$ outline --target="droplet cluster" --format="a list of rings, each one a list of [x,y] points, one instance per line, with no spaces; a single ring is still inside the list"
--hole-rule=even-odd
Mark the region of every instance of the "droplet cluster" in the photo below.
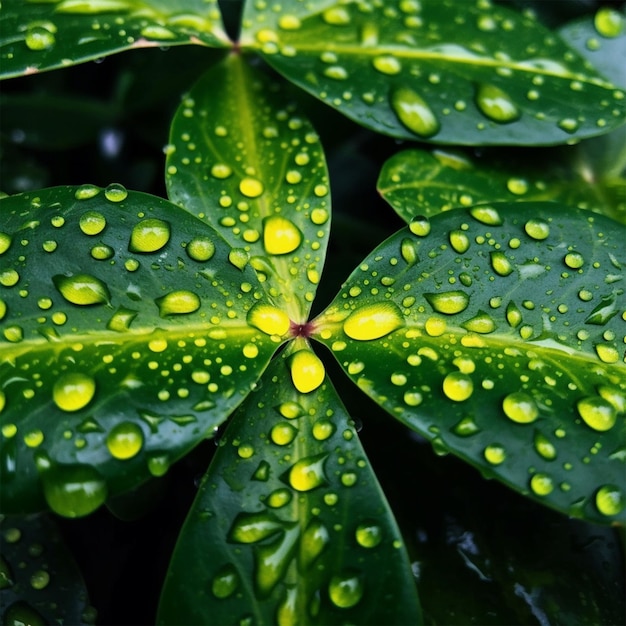
[[[329,308],[314,321],[315,336],[328,346],[357,385],[394,415],[428,437],[438,449],[450,449],[479,462],[487,473],[495,473],[524,490],[573,514],[583,506],[587,514],[603,519],[609,507],[598,507],[594,490],[617,483],[625,447],[618,434],[626,414],[626,375],[624,349],[626,341],[626,299],[622,283],[625,264],[619,226],[605,218],[583,211],[573,213],[555,204],[488,204],[447,212],[431,220],[416,216],[404,231],[391,237],[360,264]],[[576,482],[576,470],[589,472],[597,466],[591,486]],[[412,243],[411,254],[406,255],[407,239]]]

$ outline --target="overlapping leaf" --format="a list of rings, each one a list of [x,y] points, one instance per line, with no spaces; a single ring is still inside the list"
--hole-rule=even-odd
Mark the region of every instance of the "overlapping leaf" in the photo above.
[[[202,623],[321,624],[368,623],[375,624],[420,624],[420,614],[408,560],[397,528],[347,414],[329,381],[325,378],[322,364],[302,340],[297,340],[265,372],[259,386],[240,407],[219,443],[219,448],[179,538],[162,597],[158,624]]]
[[[626,382],[623,347],[626,332],[626,297],[624,291],[624,227],[602,216],[546,203],[518,203],[476,207],[445,212],[429,221],[421,217],[381,245],[355,270],[329,308],[314,323],[316,336],[329,347],[350,377],[370,396],[393,415],[428,438],[439,449],[451,451],[523,493],[559,510],[603,523],[626,518],[626,496],[624,489]]]
[[[232,246],[239,249],[257,271],[270,298],[287,312],[294,323],[305,323],[322,269],[330,224],[330,200],[325,160],[318,138],[310,124],[286,95],[284,88],[260,71],[253,72],[240,55],[232,55],[208,71],[184,99],[173,121],[166,170],[169,197],[215,227]]]
[[[229,42],[224,32],[216,0],[5,0],[0,11],[0,75],[5,78],[61,67],[98,58],[124,50],[145,47],[168,46],[193,43],[215,47],[229,46]]]
[[[1,461],[3,482],[2,506],[5,511],[27,511],[43,506],[43,496],[54,511],[71,517],[86,514],[101,504],[108,495],[134,486],[151,475],[162,476],[170,464],[206,436],[240,403],[264,369],[280,338],[260,331],[246,321],[255,305],[262,306],[263,293],[252,269],[239,267],[229,246],[211,228],[171,203],[145,194],[130,193],[115,183],[104,190],[89,185],[77,188],[61,187],[2,199],[0,209],[0,379]]]
[[[582,172],[551,162],[524,161],[520,156],[516,161],[503,161],[490,158],[474,160],[458,152],[438,150],[430,151],[413,149],[399,152],[386,161],[380,173],[377,185],[379,192],[408,224],[416,212],[428,216],[453,208],[498,201],[525,201],[552,200],[604,214],[626,224],[626,181],[618,179],[589,181],[582,177],[589,169],[583,166]],[[586,153],[586,143],[576,147],[579,160]]]
[[[528,15],[483,1],[432,0],[370,3],[316,3],[305,13],[302,3],[293,0],[282,4],[282,11],[276,14],[268,3],[247,2],[244,12],[241,46],[260,51],[264,58],[287,78],[351,118],[376,131],[402,138],[461,144],[521,144],[545,145],[568,142],[572,137],[594,136],[623,123],[626,113],[624,93],[599,75],[589,64]]]

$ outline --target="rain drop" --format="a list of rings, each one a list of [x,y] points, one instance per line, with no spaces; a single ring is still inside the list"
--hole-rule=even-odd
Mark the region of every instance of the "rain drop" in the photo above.
[[[404,319],[400,310],[396,304],[392,302],[384,302],[362,306],[348,316],[343,325],[343,330],[350,338],[361,341],[373,340],[385,336],[404,325]]]
[[[373,523],[362,523],[357,526],[355,533],[355,536],[358,544],[365,548],[373,548],[380,544],[382,537],[382,532],[381,527]]]
[[[290,364],[290,368],[292,381],[297,390],[302,393],[308,393],[315,390],[323,383],[325,376],[325,369],[323,364],[319,358],[311,350],[303,349],[297,352],[291,357]]]
[[[71,276],[57,275],[52,278],[53,282],[58,290],[67,301],[73,304],[80,305],[90,305],[107,303],[110,299],[110,294],[108,289],[104,282],[99,279],[87,274],[78,274]]]
[[[451,400],[458,402],[466,401],[473,393],[473,383],[471,377],[460,372],[451,372],[444,377],[443,386],[443,390],[445,395]]]
[[[622,490],[618,487],[614,485],[605,485],[599,488],[595,497],[595,503],[597,508],[600,513],[606,516],[612,516],[617,515],[623,510],[626,503],[626,498]]]
[[[130,252],[145,253],[149,253],[157,251],[163,248],[169,241],[171,235],[170,224],[164,221],[156,218],[149,218],[141,221],[134,226],[131,235],[129,246]]]
[[[101,213],[94,211],[89,211],[80,216],[79,225],[82,232],[87,235],[91,236],[96,235],[102,232],[106,226],[106,219]]]
[[[143,432],[138,425],[131,423],[120,423],[113,428],[109,433],[106,440],[106,444],[109,451],[112,456],[117,459],[122,460],[133,458],[141,449],[143,445]]]
[[[352,571],[348,571],[339,575],[335,575],[331,578],[328,589],[329,596],[334,605],[340,608],[349,608],[354,606],[359,603],[363,595],[364,588],[359,575]]]
[[[502,404],[504,413],[508,418],[517,423],[524,424],[533,422],[537,419],[539,412],[537,405],[531,396],[524,392],[514,392],[505,397]]]
[[[277,255],[286,254],[294,251],[300,246],[302,239],[302,234],[295,224],[288,219],[281,216],[276,215],[264,219],[263,224],[263,244],[267,253]]]
[[[513,272],[513,268],[511,263],[507,257],[506,254],[500,251],[491,251],[490,254],[491,263],[492,267],[497,274],[501,276],[508,276]]]
[[[615,425],[617,418],[616,410],[610,402],[601,397],[588,397],[582,399],[577,402],[577,409],[579,414],[588,426],[593,429],[601,432],[609,430]]]
[[[155,301],[159,309],[159,313],[162,318],[172,315],[185,314],[193,313],[199,309],[201,304],[200,299],[197,294],[190,291],[180,290],[169,293]]]
[[[459,291],[448,291],[450,292],[429,293],[425,293],[424,296],[434,310],[437,312],[448,315],[453,315],[463,311],[469,306],[469,297],[465,292]]]
[[[282,310],[270,305],[262,303],[258,303],[248,312],[247,319],[248,324],[260,330],[267,335],[283,336],[289,331],[290,325],[290,321],[288,315]]]
[[[488,206],[477,206],[470,209],[469,211],[472,217],[481,223],[491,226],[497,226],[502,225],[502,218],[495,208]]]
[[[525,223],[524,228],[525,232],[532,238],[536,240],[542,240],[546,239],[549,235],[550,230],[548,225],[545,221],[538,219],[531,219]]]
[[[292,442],[298,433],[298,429],[289,423],[279,423],[274,425],[270,432],[270,437],[273,443],[280,446],[288,445]]]
[[[409,230],[415,235],[420,237],[424,237],[428,235],[431,230],[431,226],[430,222],[428,218],[424,216],[416,216],[411,219],[409,226]]]
[[[554,484],[552,478],[546,474],[541,473],[537,473],[532,476],[530,481],[530,485],[531,489],[536,495],[541,496],[547,496],[552,492],[554,488]]]
[[[430,107],[423,98],[410,88],[406,87],[401,87],[392,91],[390,98],[391,106],[399,120],[407,129],[422,137],[427,138],[436,134],[440,128],[440,123]]]
[[[501,445],[497,444],[491,444],[486,447],[483,453],[486,460],[492,465],[498,465],[502,463],[506,460],[506,451]]]
[[[236,590],[240,582],[239,576],[235,568],[232,564],[226,564],[220,568],[213,578],[211,586],[211,590],[214,596],[219,599],[223,599],[231,596]]]
[[[215,252],[215,245],[208,237],[199,237],[193,239],[187,244],[186,249],[187,255],[192,259],[199,262],[205,262],[212,258]]]
[[[63,411],[72,412],[80,410],[89,404],[95,395],[96,387],[95,379],[85,374],[79,373],[69,373],[61,376],[55,383],[52,390],[53,399],[56,405]]]
[[[476,105],[483,114],[490,119],[498,123],[510,123],[520,118],[520,111],[508,94],[498,87],[491,84],[481,84],[478,88],[476,94]]]
[[[251,198],[256,198],[260,196],[264,191],[264,187],[262,183],[258,180],[254,178],[245,178],[240,181],[239,188],[240,192],[245,196]]]
[[[97,187],[89,184],[85,184],[77,188],[74,195],[77,200],[86,200],[94,197],[99,194],[101,190]]]
[[[37,51],[47,50],[54,46],[55,42],[55,35],[47,29],[42,26],[35,25],[27,30],[25,36],[25,44],[30,50]]]
[[[104,193],[105,196],[109,201],[117,203],[121,202],[127,198],[128,194],[126,188],[122,185],[118,183],[112,183],[105,188]]]
[[[399,60],[395,57],[391,55],[383,55],[372,58],[372,64],[376,70],[385,75],[395,75],[399,73],[402,68]]]
[[[327,457],[326,453],[301,459],[291,467],[288,478],[290,486],[298,491],[304,492],[312,490],[321,485],[325,482],[324,467],[324,463]]]
[[[619,36],[624,30],[624,19],[618,11],[609,7],[604,7],[598,10],[594,18],[594,25],[598,33],[604,37],[609,38],[614,38]]]

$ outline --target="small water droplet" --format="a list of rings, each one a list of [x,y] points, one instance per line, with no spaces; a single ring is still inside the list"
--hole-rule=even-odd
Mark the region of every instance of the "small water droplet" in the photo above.
[[[30,583],[33,589],[40,590],[45,589],[48,585],[50,581],[50,575],[47,571],[43,570],[38,570],[32,574],[30,579]]]
[[[354,606],[359,603],[363,595],[364,589],[360,576],[355,572],[350,570],[334,576],[330,579],[328,590],[330,598],[334,605],[340,608],[349,608]]]
[[[94,379],[90,376],[80,373],[69,373],[61,376],[55,383],[52,390],[52,396],[55,403],[61,410],[69,412],[77,411],[88,405],[94,397],[96,389],[96,384]]]
[[[0,272],[0,284],[6,287],[11,287],[15,285],[19,282],[20,278],[19,274],[16,270],[11,269]]]
[[[104,282],[93,276],[86,274],[78,274],[71,276],[57,275],[52,278],[54,284],[65,299],[70,303],[83,306],[108,303],[110,299],[110,294],[108,289]]]
[[[262,303],[258,303],[249,310],[247,317],[248,324],[260,330],[264,333],[271,336],[283,336],[289,331],[290,325],[290,321],[288,315],[282,310],[270,305]]]
[[[25,44],[30,50],[39,51],[50,49],[55,45],[56,41],[54,33],[39,24],[27,29],[25,36]]]
[[[363,306],[352,312],[344,322],[343,329],[346,335],[355,340],[364,341],[377,339],[385,336],[404,325],[404,319],[400,310],[396,304],[392,302],[383,302]]]
[[[304,415],[304,410],[302,406],[296,402],[292,401],[287,401],[278,405],[277,409],[280,415],[288,419],[295,419]]]
[[[492,267],[497,274],[501,276],[506,276],[510,275],[513,271],[513,267],[510,261],[507,257],[505,253],[500,251],[490,251],[490,258]]]
[[[327,24],[332,25],[345,25],[349,24],[351,19],[348,10],[342,6],[336,6],[326,9],[322,14],[322,18]]]
[[[377,71],[386,75],[396,75],[401,71],[402,67],[400,61],[391,54],[378,56],[373,58],[372,64]]]
[[[287,445],[292,442],[298,433],[298,429],[291,424],[282,422],[274,425],[270,432],[270,437],[273,443],[280,446]]]
[[[170,315],[188,314],[197,311],[200,307],[201,303],[198,295],[190,291],[180,290],[169,293],[155,301],[159,309],[160,316],[164,318]]]
[[[77,188],[74,195],[76,199],[80,200],[84,200],[92,198],[99,194],[101,190],[97,187],[89,184],[85,184]]]
[[[529,186],[528,182],[524,179],[520,178],[510,178],[507,182],[507,189],[512,193],[516,195],[523,195],[528,192]]]
[[[139,426],[132,423],[126,422],[116,425],[109,433],[106,440],[107,448],[112,456],[117,459],[124,460],[132,458],[137,455],[143,445],[143,432]]]
[[[278,21],[278,25],[281,29],[286,30],[298,30],[301,26],[301,21],[297,16],[288,14],[283,14]]]
[[[109,201],[117,203],[121,202],[127,198],[128,194],[126,188],[122,185],[118,183],[112,183],[105,188],[104,193],[105,196]]]
[[[520,118],[521,114],[520,110],[507,93],[495,85],[489,84],[482,84],[478,86],[476,94],[476,104],[480,111],[488,118],[498,123],[510,123]]]
[[[469,296],[463,291],[455,291],[432,293],[425,293],[424,297],[436,312],[448,315],[453,315],[463,311],[469,306]]]
[[[304,492],[313,490],[321,485],[325,482],[324,467],[324,463],[327,457],[326,453],[301,459],[292,466],[289,472],[288,480],[291,487],[298,491]]]
[[[576,119],[572,118],[564,118],[558,122],[558,126],[563,130],[569,133],[574,133],[579,127],[579,123]]]
[[[488,206],[477,206],[470,209],[469,210],[470,215],[476,220],[486,225],[493,226],[498,226],[503,224],[502,219],[499,213],[495,208]]]
[[[106,219],[102,214],[96,211],[89,211],[80,216],[79,225],[82,232],[87,235],[91,236],[96,235],[102,232],[106,226]]]
[[[0,231],[0,255],[4,254],[8,250],[10,246],[12,241],[12,237],[8,234]]]
[[[617,418],[616,410],[612,404],[602,397],[588,397],[582,399],[577,402],[577,409],[579,414],[588,426],[593,429],[601,432],[609,430],[615,425]]]
[[[289,503],[292,497],[292,493],[286,488],[279,488],[270,493],[267,497],[265,501],[268,507],[276,509],[281,508]]]
[[[600,513],[606,516],[612,516],[617,515],[623,510],[626,503],[626,498],[623,491],[618,486],[608,484],[601,487],[598,490],[595,497],[595,503],[597,508]]]
[[[532,238],[536,240],[542,240],[546,239],[549,235],[550,231],[549,226],[544,220],[538,219],[531,219],[526,222],[524,226],[525,232]]]
[[[534,437],[534,445],[535,449],[539,455],[543,458],[548,460],[552,460],[556,458],[557,454],[555,446],[553,445],[547,437],[538,431],[536,431]]]
[[[517,423],[524,424],[530,423],[536,420],[539,414],[538,408],[533,398],[528,394],[524,392],[515,392],[506,396],[503,401],[503,411],[508,418]]]
[[[424,216],[416,216],[411,219],[409,226],[409,230],[415,235],[420,237],[424,237],[428,235],[431,230],[431,226],[430,222],[428,218]]]
[[[251,198],[257,198],[263,193],[264,189],[262,182],[254,178],[248,177],[241,180],[239,187],[240,192],[245,196]]]
[[[409,265],[413,265],[419,261],[419,258],[417,252],[417,247],[414,241],[408,238],[404,238],[401,243],[401,255],[405,262]]]
[[[451,400],[457,402],[461,402],[470,398],[474,390],[473,382],[469,375],[458,372],[450,372],[445,376],[443,383],[443,393]]]
[[[296,352],[290,359],[290,368],[292,381],[297,390],[302,393],[308,393],[315,390],[323,383],[325,376],[325,369],[323,364],[319,358],[311,350],[303,349]]]
[[[536,495],[541,496],[547,496],[552,492],[554,488],[554,484],[552,479],[549,475],[542,473],[536,473],[531,477],[530,484],[531,489]]]
[[[267,253],[277,255],[286,254],[294,251],[300,246],[302,239],[302,234],[295,224],[288,219],[277,215],[263,219],[263,244]]]
[[[461,230],[454,230],[449,233],[449,240],[451,245],[456,252],[461,254],[467,251],[470,245],[470,241],[468,235]]]
[[[229,251],[228,258],[229,262],[235,267],[242,271],[244,270],[249,261],[249,255],[247,251],[243,248],[234,248]]]
[[[232,175],[232,168],[225,164],[221,163],[217,163],[212,166],[211,171],[212,176],[218,179],[225,179]]]
[[[355,532],[355,536],[358,544],[365,548],[373,548],[380,544],[383,536],[381,527],[376,524],[367,522],[369,523],[362,523],[358,525]]]
[[[492,465],[499,465],[506,460],[506,452],[503,446],[499,444],[492,444],[487,446],[484,450],[483,454],[485,459]]]
[[[113,257],[115,252],[110,246],[104,244],[100,244],[92,247],[90,251],[91,256],[96,260],[107,260]]]
[[[168,242],[171,235],[171,231],[169,223],[156,218],[147,218],[137,223],[132,229],[129,245],[130,252],[145,253],[149,253],[157,251],[163,248]]]
[[[319,520],[313,518],[303,533],[301,541],[301,558],[304,568],[307,569],[312,563],[323,551],[325,547],[329,544],[330,538],[328,530]]]
[[[440,130],[440,125],[439,121],[429,105],[418,93],[407,87],[400,87],[395,89],[391,93],[390,100],[391,106],[399,120],[407,129],[420,136],[426,138],[433,136]]]
[[[323,441],[329,438],[335,432],[336,428],[333,423],[327,420],[319,420],[313,425],[312,432],[314,438],[319,441]]]
[[[212,579],[211,590],[214,596],[219,599],[229,598],[236,590],[240,583],[240,578],[233,564],[226,564],[220,568]]]
[[[604,37],[609,38],[614,38],[619,36],[623,31],[625,22],[623,16],[615,9],[608,7],[603,7],[598,10],[594,17],[594,25],[598,33]]]
[[[487,314],[481,311],[477,315],[466,321],[461,324],[463,328],[473,333],[486,334],[493,332],[496,328],[496,325],[493,319]]]
[[[456,435],[464,437],[473,435],[481,431],[480,429],[474,421],[472,417],[469,416],[465,417],[453,427],[453,431]]]
[[[212,258],[215,252],[215,246],[212,240],[207,237],[198,237],[193,239],[187,244],[186,249],[187,255],[192,259],[199,262],[205,262]]]
[[[28,603],[21,601],[11,603],[2,616],[3,620],[3,624],[14,626],[43,626],[50,623],[32,607]]]

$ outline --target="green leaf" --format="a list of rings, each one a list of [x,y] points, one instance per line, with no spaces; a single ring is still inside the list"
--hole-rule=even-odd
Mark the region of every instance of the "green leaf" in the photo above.
[[[306,322],[324,261],[330,223],[330,200],[325,159],[317,134],[284,91],[283,87],[259,71],[253,72],[240,55],[231,55],[211,68],[184,98],[172,124],[166,171],[169,197],[216,228],[231,245],[249,257],[272,301],[286,310],[291,320],[300,325]]]
[[[252,269],[233,266],[230,248],[210,227],[166,201],[113,184],[103,190],[90,184],[79,188],[61,187],[4,198],[0,205],[0,407],[1,437],[0,460],[3,473],[2,507],[6,511],[30,511],[47,504],[60,515],[79,516],[93,511],[111,494],[130,489],[151,476],[163,475],[171,463],[212,432],[246,395],[263,370],[281,338],[261,332],[246,319],[256,320],[253,305],[264,306],[262,291]]]
[[[369,3],[316,3],[305,13],[303,4],[294,0],[282,4],[280,13],[266,3],[249,2],[245,5],[241,46],[259,51],[272,66],[296,84],[370,129],[400,138],[459,144],[490,144],[549,145],[600,134],[623,123],[626,113],[624,91],[615,88],[558,38],[531,17],[485,1],[433,0]]]
[[[488,202],[517,200],[525,202],[544,200],[551,200],[605,214],[626,224],[626,206],[623,195],[625,182],[618,179],[603,181],[600,172],[590,180],[590,172],[599,160],[586,157],[588,141],[575,147],[576,152],[573,156],[569,147],[567,156],[579,166],[576,171],[553,159],[531,158],[525,154],[508,158],[503,162],[501,157],[489,156],[479,159],[472,159],[459,152],[440,150],[429,151],[414,149],[399,152],[386,161],[380,173],[377,185],[378,191],[408,224],[417,212],[429,217],[452,208]],[[607,146],[606,136],[595,140]]]
[[[63,539],[55,522],[49,515],[33,515],[28,517],[8,516],[2,518],[0,526],[3,538],[0,560],[0,601],[3,623],[37,626],[45,624],[90,624],[95,622],[95,612],[88,602],[87,592],[79,570]]]
[[[124,50],[149,47],[168,46],[192,43],[214,47],[224,47],[230,44],[224,32],[216,0],[80,0],[5,0],[0,11],[0,43],[1,78],[33,73],[95,59]]]
[[[593,17],[586,17],[567,24],[559,30],[559,35],[569,46],[591,62],[599,71],[616,85],[626,89],[626,13],[610,7],[601,7]]]
[[[302,339],[297,341],[268,367],[258,389],[241,405],[224,435],[178,541],[163,592],[157,623],[165,624],[196,623],[321,624],[421,624],[414,583],[399,531],[358,439],[354,427],[329,381],[323,378],[323,365]],[[300,366],[304,363],[312,369],[321,368],[322,377],[310,392],[298,392],[302,380]]]
[[[504,203],[445,212],[430,220],[419,218],[385,242],[360,264],[325,313],[312,322],[316,337],[328,346],[355,383],[390,413],[428,438],[439,451],[450,451],[523,493],[560,511],[603,523],[626,519],[626,495],[624,488],[626,377],[623,352],[626,335],[626,299],[624,295],[624,227],[604,217],[548,203]]]

